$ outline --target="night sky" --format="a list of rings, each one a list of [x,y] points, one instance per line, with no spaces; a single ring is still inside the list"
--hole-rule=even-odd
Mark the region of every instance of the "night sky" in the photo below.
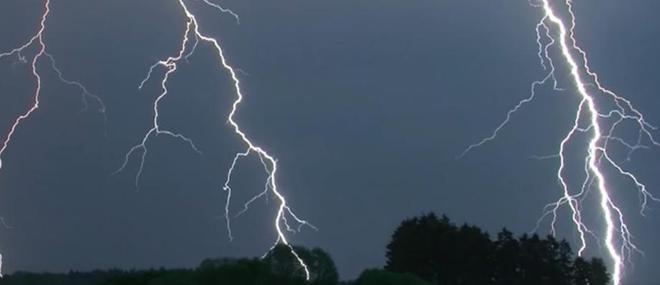
[[[240,24],[195,0],[187,0],[198,16],[203,31],[219,38],[231,63],[248,73],[240,76],[246,97],[236,119],[253,139],[279,159],[279,186],[296,212],[319,228],[291,236],[292,243],[325,248],[333,257],[344,280],[356,277],[364,268],[382,266],[389,236],[402,219],[430,211],[447,214],[456,223],[474,223],[494,234],[504,226],[519,234],[533,230],[544,206],[562,194],[555,178],[558,160],[538,160],[531,157],[555,153],[563,136],[570,128],[579,99],[566,78],[559,78],[565,92],[553,92],[551,84],[538,89],[538,99],[519,112],[495,141],[456,159],[467,146],[490,134],[511,107],[529,94],[530,83],[545,76],[536,55],[535,26],[543,12],[524,1],[390,0],[285,0],[281,1],[227,0],[221,3],[241,15]],[[93,103],[83,112],[80,90],[60,83],[45,57],[38,65],[44,76],[41,109],[21,126],[4,156],[0,180],[0,214],[12,228],[0,230],[0,250],[4,258],[4,270],[61,271],[103,268],[191,267],[208,257],[261,256],[276,238],[272,224],[276,204],[273,199],[257,201],[251,211],[233,221],[235,241],[229,242],[223,222],[225,195],[221,187],[234,154],[244,148],[226,121],[235,94],[227,73],[219,67],[209,45],[202,45],[170,80],[170,94],[161,104],[161,126],[190,136],[204,154],[199,155],[182,142],[163,136],[152,139],[139,189],[133,183],[139,161],[135,155],[124,172],[113,176],[130,147],[138,143],[151,124],[153,101],[160,91],[158,81],[150,81],[141,91],[136,88],[152,63],[176,53],[185,25],[185,17],[175,1],[151,0],[53,1],[44,40],[66,78],[82,82],[107,104],[107,125]],[[630,99],[651,123],[660,124],[660,100],[657,93],[660,59],[660,27],[656,20],[660,2],[651,0],[575,1],[578,43],[589,52],[590,65],[605,85]],[[636,243],[646,255],[634,255],[625,280],[631,284],[657,284],[660,255],[660,205],[651,204],[645,218],[640,215],[637,192],[627,180],[615,177],[609,182],[627,218]],[[29,106],[34,85],[28,66],[11,57],[0,60],[0,135],[3,139],[13,119]],[[0,52],[23,44],[36,31],[43,4],[40,0],[4,0],[0,6]],[[243,201],[262,190],[265,175],[256,158],[243,160],[235,175],[233,212],[241,210]],[[624,166],[636,172],[654,193],[660,193],[660,149],[638,150]],[[558,226],[560,236],[577,245],[567,209],[563,209]],[[586,215],[599,235],[603,228],[588,200]],[[587,255],[607,257],[592,238]],[[547,234],[550,227],[546,219],[538,233]]]

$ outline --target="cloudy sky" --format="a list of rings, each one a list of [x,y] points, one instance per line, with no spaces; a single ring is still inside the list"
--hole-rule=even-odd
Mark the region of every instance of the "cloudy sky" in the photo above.
[[[382,266],[389,235],[402,219],[430,211],[446,214],[457,223],[475,223],[492,233],[506,227],[520,234],[533,230],[545,204],[554,201],[561,193],[555,177],[558,161],[531,158],[556,152],[563,135],[570,129],[578,100],[567,78],[559,77],[563,92],[552,91],[552,85],[538,88],[538,100],[517,114],[496,140],[457,159],[465,147],[490,133],[514,104],[528,96],[531,82],[545,76],[536,56],[535,27],[543,12],[523,1],[389,0],[284,1],[228,0],[221,3],[241,15],[240,24],[195,0],[187,0],[198,16],[203,31],[220,39],[232,64],[248,73],[240,76],[247,97],[236,118],[253,139],[279,159],[279,186],[296,212],[317,226],[320,231],[306,230],[290,238],[297,244],[322,247],[332,254],[344,279],[353,278],[364,268]],[[107,104],[107,124],[93,103],[83,112],[80,90],[60,83],[46,59],[37,64],[44,76],[41,109],[20,127],[4,156],[0,179],[0,214],[12,228],[0,230],[0,247],[7,270],[56,271],[117,267],[194,266],[206,257],[262,255],[276,238],[272,225],[275,207],[273,199],[256,201],[251,212],[234,220],[235,241],[229,242],[223,222],[225,193],[220,189],[234,154],[244,147],[225,121],[235,94],[227,73],[219,67],[210,47],[203,44],[170,80],[170,94],[161,104],[161,126],[190,136],[204,154],[200,155],[179,141],[163,136],[151,141],[139,190],[133,184],[139,161],[134,157],[123,172],[112,176],[130,147],[138,143],[152,122],[152,104],[160,89],[157,81],[136,88],[152,63],[175,53],[185,27],[185,17],[175,0],[117,0],[113,1],[54,1],[44,38],[65,77],[82,82]],[[578,43],[589,52],[590,63],[605,85],[632,100],[652,123],[660,124],[659,101],[656,90],[660,26],[654,24],[660,2],[648,0],[576,1]],[[642,218],[635,189],[625,179],[613,178],[610,182],[638,246],[646,255],[634,254],[626,280],[644,285],[656,280],[660,253],[660,205],[652,205]],[[11,57],[0,59],[0,135],[3,139],[13,119],[29,106],[33,83],[28,66]],[[43,1],[4,0],[0,7],[0,52],[24,43],[37,29]],[[235,178],[233,213],[263,187],[264,175],[256,158],[241,162]],[[660,149],[638,151],[624,164],[653,190],[660,194]],[[565,209],[558,224],[559,234],[576,245],[576,238]],[[594,211],[586,210],[586,218],[600,236],[603,229]],[[593,238],[587,255],[604,255]],[[549,233],[547,220],[538,232]],[[23,55],[34,56],[34,48]]]

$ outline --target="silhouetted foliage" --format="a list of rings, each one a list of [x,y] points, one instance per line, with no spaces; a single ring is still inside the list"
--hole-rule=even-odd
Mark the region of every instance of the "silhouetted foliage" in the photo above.
[[[49,274],[15,273],[0,279],[0,285],[338,285],[338,274],[334,263],[326,252],[318,248],[310,250],[302,247],[295,247],[296,251],[309,267],[311,280],[306,281],[304,271],[288,246],[278,245],[263,259],[208,259],[203,261],[197,269],[170,269],[131,271],[114,270],[108,271],[97,271],[89,273]]]
[[[492,243],[487,234],[477,227],[465,225],[457,227],[451,223],[447,217],[437,218],[433,213],[404,221],[398,229],[394,232],[392,241],[387,247],[387,262],[386,269],[395,272],[409,272],[417,275],[428,281],[439,284],[486,284],[490,281],[493,262],[491,253],[492,249]]]
[[[202,261],[197,271],[198,277],[197,279],[200,285],[205,284],[243,284],[247,285],[272,284],[267,282],[272,278],[267,265],[258,259],[220,259],[210,260]]]
[[[77,272],[73,271],[65,274],[43,273],[36,274],[38,273],[17,272],[6,276],[0,279],[0,284],[5,285],[39,285],[43,284],[54,285],[89,285],[98,284],[122,272],[118,270],[111,270],[109,271]]]
[[[572,269],[573,284],[578,285],[606,284],[609,282],[609,277],[607,273],[606,267],[604,263],[601,259],[594,258],[589,262],[582,258],[579,257],[574,260],[573,264]]]
[[[193,270],[185,270],[181,269],[171,270],[161,269],[159,270],[136,271],[118,272],[112,277],[104,281],[96,284],[101,285],[121,285],[125,284],[138,285],[194,285],[198,284],[195,280],[195,275]]]
[[[517,239],[505,228],[498,234],[496,240],[491,240],[486,232],[475,226],[465,225],[458,227],[451,223],[446,216],[439,218],[432,213],[403,221],[395,231],[387,248],[387,261],[385,269],[393,272],[412,273],[434,284],[451,285],[479,285],[486,284],[509,285],[605,285],[609,280],[607,270],[602,261],[596,258],[589,262],[579,259],[574,259],[569,245],[565,240],[559,241],[551,236],[544,238],[534,235],[523,235]]]
[[[310,274],[310,281],[305,284],[318,285],[333,285],[338,283],[339,276],[334,262],[326,252],[319,248],[315,248],[311,250],[301,247],[294,247],[295,251],[308,267]],[[271,273],[276,276],[290,280],[305,280],[305,271],[296,258],[289,247],[284,245],[278,245],[270,251],[263,260],[269,267]]]
[[[354,285],[430,285],[430,284],[418,277],[412,274],[408,273],[396,273],[382,270],[374,269],[369,269],[364,271],[354,283]]]
[[[39,274],[17,272],[0,279],[0,285],[436,285],[606,285],[610,281],[606,266],[601,259],[574,258],[568,243],[550,236],[543,238],[536,235],[523,235],[519,237],[505,229],[499,232],[494,240],[484,231],[478,227],[470,225],[455,226],[445,215],[439,218],[432,213],[403,221],[393,234],[391,242],[387,245],[385,270],[375,269],[365,270],[355,282],[340,282],[336,267],[328,253],[318,248],[310,249],[294,246],[296,257],[289,246],[277,245],[262,259],[234,259],[228,258],[203,260],[196,269],[123,270],[96,271],[87,273],[71,272],[64,274],[43,273]],[[305,271],[297,259],[303,259],[310,272],[310,280],[306,280]]]

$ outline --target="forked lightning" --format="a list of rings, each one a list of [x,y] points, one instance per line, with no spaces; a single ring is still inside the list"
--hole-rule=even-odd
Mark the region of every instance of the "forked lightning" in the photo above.
[[[177,0],[187,20],[184,34],[177,54],[164,60],[159,61],[150,67],[147,76],[139,85],[140,90],[150,78],[155,69],[160,66],[164,67],[166,71],[160,83],[162,91],[155,101],[153,107],[154,116],[152,126],[138,144],[131,148],[126,155],[124,162],[117,171],[122,171],[127,165],[131,155],[137,151],[141,151],[140,163],[135,182],[137,187],[143,169],[148,149],[147,145],[150,139],[157,135],[166,135],[179,139],[187,144],[196,152],[200,152],[191,139],[181,134],[163,129],[159,124],[159,105],[168,93],[167,84],[170,77],[176,70],[181,60],[186,60],[194,53],[200,42],[209,43],[219,58],[219,63],[229,74],[232,80],[236,94],[236,98],[232,105],[228,117],[228,121],[235,133],[246,146],[246,151],[237,153],[231,164],[226,176],[226,180],[222,188],[227,194],[227,200],[225,206],[225,217],[229,240],[233,239],[231,224],[232,215],[229,210],[231,204],[232,190],[230,184],[232,176],[238,164],[240,158],[248,156],[252,154],[257,156],[261,162],[267,175],[264,191],[250,199],[245,203],[242,211],[238,215],[244,213],[252,202],[270,193],[274,195],[279,202],[277,213],[274,222],[274,226],[277,236],[274,246],[280,243],[289,247],[291,253],[296,259],[304,271],[306,278],[310,279],[310,273],[307,265],[300,257],[288,240],[285,231],[295,232],[305,225],[315,229],[315,227],[296,215],[289,206],[285,197],[278,189],[277,178],[278,165],[276,158],[260,146],[255,144],[240,127],[235,120],[235,116],[244,97],[242,91],[238,75],[239,69],[232,67],[228,62],[219,41],[215,38],[202,33],[196,17],[184,0]],[[238,24],[239,16],[231,10],[223,7],[208,0],[203,0],[205,4],[234,17]],[[293,228],[290,223],[290,218],[298,224],[298,228]],[[194,43],[190,43],[191,38],[194,38]]]
[[[13,141],[15,133],[21,125],[23,121],[31,117],[40,108],[40,100],[42,93],[42,73],[37,66],[41,59],[45,57],[50,61],[50,66],[57,75],[57,77],[63,84],[74,86],[80,89],[82,93],[83,110],[87,110],[89,106],[89,100],[94,100],[98,107],[98,111],[102,114],[105,120],[105,106],[101,98],[89,91],[84,85],[77,81],[72,81],[64,78],[62,71],[57,67],[55,59],[51,54],[47,52],[47,47],[44,38],[44,34],[47,27],[47,19],[51,12],[51,0],[45,0],[43,7],[44,11],[40,18],[38,28],[36,32],[26,43],[7,52],[0,53],[0,60],[12,56],[16,56],[19,63],[28,63],[27,57],[23,54],[30,48],[36,48],[36,52],[29,61],[31,74],[34,78],[35,84],[32,103],[25,111],[15,118],[8,131],[3,135],[0,147],[0,171],[3,167],[3,162],[2,158],[5,152]],[[2,265],[2,257],[0,254],[0,278],[2,275],[1,271]],[[3,227],[8,228],[1,217]]]
[[[574,31],[575,25],[575,16],[571,0],[558,1],[562,5],[552,5],[551,0],[542,0],[531,4],[543,10],[543,16],[536,27],[538,54],[542,67],[550,72],[543,79],[533,83],[530,97],[522,100],[508,112],[505,119],[490,136],[468,147],[462,155],[496,138],[499,132],[510,120],[512,115],[534,99],[536,87],[552,79],[555,90],[559,90],[557,78],[555,74],[555,64],[560,62],[568,66],[572,87],[579,96],[580,100],[575,112],[575,117],[571,129],[561,141],[558,152],[551,156],[558,158],[560,163],[556,175],[562,190],[562,197],[547,206],[541,220],[551,214],[551,232],[555,234],[555,225],[557,221],[557,212],[561,206],[568,205],[572,220],[580,239],[579,255],[583,255],[587,247],[587,234],[598,235],[585,224],[581,211],[582,201],[587,191],[592,188],[596,189],[599,196],[599,210],[605,227],[602,239],[612,263],[612,278],[615,285],[621,284],[626,260],[630,258],[631,253],[639,250],[632,241],[632,236],[624,218],[624,213],[612,197],[612,189],[607,186],[606,168],[615,171],[632,182],[640,193],[642,214],[650,200],[659,201],[633,173],[623,168],[613,157],[608,148],[609,143],[618,143],[629,150],[628,159],[633,151],[649,147],[648,145],[660,146],[651,133],[656,128],[647,122],[641,112],[636,109],[629,100],[604,87],[599,80],[597,74],[590,69],[586,52],[578,46]],[[585,177],[581,185],[568,185],[565,171],[567,154],[566,149],[567,144],[577,140],[578,134],[586,134],[589,138],[584,153],[584,167]],[[632,142],[615,134],[624,121],[632,122],[638,129],[638,134]],[[553,58],[548,50],[558,44],[561,58]],[[604,96],[614,107],[599,105],[596,96]],[[569,18],[568,24],[558,9],[564,9]],[[544,38],[548,43],[543,44]]]
[[[563,193],[557,201],[546,206],[543,217],[551,216],[551,232],[555,233],[558,211],[563,206],[568,206],[572,220],[580,240],[579,256],[587,249],[587,235],[600,236],[585,223],[582,213],[582,201],[589,189],[595,189],[598,194],[600,215],[605,226],[601,238],[612,263],[614,285],[620,285],[625,265],[632,252],[639,250],[632,241],[632,236],[624,218],[624,213],[613,198],[612,189],[608,187],[607,171],[614,171],[630,181],[640,193],[642,215],[649,201],[660,201],[651,194],[635,174],[621,166],[608,147],[613,143],[629,149],[628,160],[634,151],[660,145],[651,134],[655,129],[632,104],[629,100],[604,87],[589,66],[587,53],[579,47],[575,35],[575,16],[571,0],[556,0],[561,5],[553,5],[550,0],[538,0],[531,4],[543,11],[543,16],[536,26],[536,39],[540,63],[547,72],[543,78],[531,84],[530,95],[507,112],[505,120],[495,128],[491,135],[468,147],[461,156],[495,139],[512,118],[513,114],[535,99],[537,87],[552,82],[554,90],[563,90],[556,74],[560,65],[567,67],[570,77],[566,90],[575,91],[579,98],[572,126],[559,145],[557,153],[552,156],[560,160],[556,175]],[[232,218],[247,212],[251,203],[272,193],[279,203],[273,225],[277,236],[274,246],[280,243],[289,247],[291,253],[298,261],[308,280],[311,276],[308,267],[289,243],[287,232],[298,232],[302,226],[314,227],[292,211],[277,184],[278,164],[276,158],[262,147],[253,142],[234,119],[244,98],[238,73],[240,69],[232,67],[226,58],[219,40],[201,32],[197,19],[184,0],[174,0],[185,13],[186,27],[177,54],[152,65],[138,87],[142,88],[152,77],[157,68],[164,68],[165,72],[160,82],[161,92],[154,102],[151,126],[139,142],[129,150],[117,172],[125,170],[133,154],[140,152],[140,160],[134,183],[138,186],[145,164],[150,140],[159,135],[165,135],[180,140],[197,152],[201,153],[191,138],[161,127],[159,107],[168,94],[168,82],[177,70],[179,63],[192,55],[200,43],[208,43],[218,57],[218,63],[231,77],[236,96],[228,115],[228,123],[245,146],[245,150],[236,154],[227,172],[222,189],[226,192],[225,221],[229,239],[234,239],[231,224]],[[28,63],[25,50],[36,49],[29,61],[31,72],[35,82],[32,104],[13,121],[3,138],[0,147],[0,171],[3,166],[2,156],[14,139],[16,130],[39,109],[43,73],[37,67],[41,59],[48,59],[52,69],[62,83],[81,89],[84,108],[88,107],[88,100],[94,100],[99,107],[99,112],[105,114],[105,107],[100,99],[79,82],[65,79],[53,56],[49,54],[43,37],[47,27],[47,19],[51,11],[51,0],[45,0],[43,13],[36,33],[23,45],[0,54],[0,60],[15,55],[19,62]],[[241,159],[251,155],[258,157],[266,175],[263,191],[249,199],[237,214],[230,214],[232,194],[231,181]],[[580,135],[588,135],[588,143],[583,147],[584,179],[580,185],[571,185],[566,177],[567,145],[578,141]],[[624,122],[632,122],[638,129],[637,136],[633,140],[617,135]],[[240,22],[239,16],[231,10],[207,0],[202,0],[203,4],[235,18],[236,22]],[[560,56],[555,58],[551,49],[558,49]],[[607,99],[612,106],[602,104],[603,98]],[[2,265],[2,258],[0,254],[0,270]],[[568,21],[561,15],[567,15]]]

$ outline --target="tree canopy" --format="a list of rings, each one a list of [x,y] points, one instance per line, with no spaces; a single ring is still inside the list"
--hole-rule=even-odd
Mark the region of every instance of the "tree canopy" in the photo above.
[[[390,242],[387,246],[385,269],[392,272],[411,273],[433,284],[452,285],[482,285],[486,284],[509,285],[580,285],[584,284],[595,285],[606,285],[609,281],[609,276],[602,260],[598,259],[586,260],[582,258],[574,258],[569,244],[564,240],[560,241],[551,236],[542,238],[537,235],[523,235],[517,238],[504,228],[493,241],[486,232],[475,226],[468,225],[456,226],[445,216],[439,218],[434,214],[427,214],[403,221],[393,234]]]

